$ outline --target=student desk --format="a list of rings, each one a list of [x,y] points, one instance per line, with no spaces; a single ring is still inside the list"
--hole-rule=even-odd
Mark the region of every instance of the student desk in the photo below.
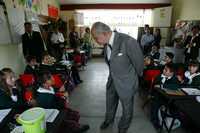
[[[183,92],[181,90],[179,91],[166,91],[162,89],[158,88],[155,88],[156,93],[158,93],[159,97],[162,97],[168,102],[163,105],[166,105],[168,109],[169,108],[173,106],[177,111],[177,112],[181,112],[188,117],[190,122],[194,125],[195,129],[200,129],[200,117],[199,113],[200,109],[200,103],[197,102],[195,98],[197,96],[187,95]],[[168,133],[172,132],[171,131],[171,128],[169,128],[168,131]],[[167,109],[166,108],[165,113],[167,113]],[[162,132],[162,128],[161,131],[159,132]]]
[[[47,129],[47,133],[57,133],[61,131],[59,130],[62,130],[64,126],[63,124],[64,124],[65,112],[61,110],[54,121],[55,122],[49,123],[48,122],[46,123]],[[11,110],[11,111],[4,119],[0,124],[0,132],[5,133],[10,133],[9,124],[12,121],[13,124],[14,122],[13,123],[14,119],[13,119],[15,115],[17,112],[15,110]]]
[[[195,98],[189,98],[191,99],[179,100],[175,101],[174,104],[179,110],[180,111],[184,113],[187,117],[192,125],[193,128],[196,128],[193,130],[198,130],[199,133],[200,131],[200,114],[199,116],[200,108],[200,103],[198,102],[197,101]]]

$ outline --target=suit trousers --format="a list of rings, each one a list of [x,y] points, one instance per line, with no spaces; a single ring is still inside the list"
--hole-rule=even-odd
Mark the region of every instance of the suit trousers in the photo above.
[[[106,112],[105,121],[107,121],[109,123],[114,121],[117,110],[117,108],[120,100],[122,107],[122,115],[118,125],[118,128],[123,130],[127,130],[129,128],[132,118],[133,114],[134,102],[134,95],[131,97],[122,98],[118,93],[113,82],[108,86],[107,85],[106,96]]]

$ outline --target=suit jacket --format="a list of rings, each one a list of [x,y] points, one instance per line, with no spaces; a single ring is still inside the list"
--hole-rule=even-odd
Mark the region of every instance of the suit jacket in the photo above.
[[[196,59],[199,55],[200,41],[200,36],[199,35],[195,37],[192,42],[193,44],[197,44],[195,45],[192,46],[194,47],[191,47],[190,55],[192,59]],[[192,37],[193,36],[188,36],[185,41],[185,46],[189,44],[190,44]],[[185,53],[187,53],[188,48],[187,47]]]
[[[124,98],[128,97],[132,97],[138,88],[138,76],[142,76],[144,66],[143,61],[143,55],[141,47],[139,45],[135,39],[125,34],[121,33],[115,32],[114,40],[111,54],[110,61],[107,60],[107,54],[106,45],[104,49],[104,54],[106,61],[109,66],[109,70],[110,70],[107,84],[107,88],[109,88],[112,82],[113,82],[118,93],[120,97]]]
[[[41,60],[42,54],[44,51],[44,46],[43,41],[39,32],[33,31],[32,33],[32,37],[29,37],[28,33],[24,33],[22,36],[22,44],[24,57],[28,56],[26,55],[36,56],[37,60]]]

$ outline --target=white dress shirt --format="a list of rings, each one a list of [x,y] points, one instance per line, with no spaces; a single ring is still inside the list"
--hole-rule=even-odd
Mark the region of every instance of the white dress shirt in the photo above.
[[[62,33],[59,32],[55,33],[56,32],[52,33],[51,40],[52,43],[55,44],[63,43],[64,42],[64,38]]]
[[[110,60],[112,50],[108,45],[111,45],[109,46],[113,47],[114,38],[115,36],[115,32],[112,32],[112,34],[109,40],[109,43],[107,46],[107,59]]]

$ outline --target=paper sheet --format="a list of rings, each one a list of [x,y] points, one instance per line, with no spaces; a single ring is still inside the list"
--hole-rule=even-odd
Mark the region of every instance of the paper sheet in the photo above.
[[[200,90],[195,88],[182,88],[183,91],[189,95],[200,95]]]
[[[45,109],[46,114],[45,117],[46,122],[53,122],[59,113],[60,112],[56,109]]]
[[[8,114],[11,110],[12,109],[2,109],[4,110],[0,110],[0,122],[4,121],[3,120]]]

